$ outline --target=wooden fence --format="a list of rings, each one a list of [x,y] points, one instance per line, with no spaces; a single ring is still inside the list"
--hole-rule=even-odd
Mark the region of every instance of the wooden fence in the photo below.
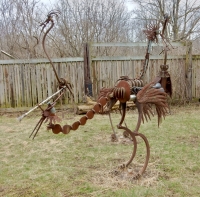
[[[52,68],[47,59],[40,59],[20,60],[14,59],[16,60],[0,60],[0,108],[11,107],[32,107],[57,91],[57,86],[58,84]],[[112,87],[118,78],[125,75],[135,79],[138,76],[141,69],[144,58],[144,53],[140,56],[94,57],[88,55],[89,58],[90,76],[92,86],[93,96],[96,98],[101,87]],[[52,60],[60,78],[64,78],[72,84],[76,103],[82,102],[85,92],[85,65],[86,63],[85,58],[79,57],[74,58],[66,58],[52,59]],[[189,59],[186,53],[185,55],[175,56],[169,56],[167,62],[172,79],[173,88],[174,92],[173,97],[178,99],[184,96],[188,85],[185,77],[187,74],[187,66]],[[200,97],[200,56],[192,56],[190,64],[191,64],[192,68],[190,67],[192,74],[192,83],[191,85],[192,97]],[[146,76],[145,81],[148,82],[156,76],[163,62],[163,56],[150,56],[149,67]],[[63,104],[72,103],[72,98],[68,91],[63,100]],[[90,44],[90,47],[94,47],[98,44]],[[180,43],[174,45],[183,46]],[[116,46],[116,42],[115,44],[110,46]],[[133,42],[131,46],[135,46]],[[142,46],[146,46],[144,43]]]
[[[1,107],[22,107],[26,106],[29,107],[34,106],[38,103],[50,96],[57,91],[58,84],[51,65],[49,64],[48,60],[44,59],[36,59],[34,60],[18,60],[0,61],[0,103]],[[83,58],[64,58],[60,59],[53,59],[54,64],[55,68],[58,72],[59,76],[64,78],[69,81],[73,84],[73,89],[75,97],[75,102],[79,102],[82,100],[84,91],[84,77],[83,73],[84,71],[83,62]],[[69,103],[72,99],[69,93],[67,92],[63,101],[65,103]]]

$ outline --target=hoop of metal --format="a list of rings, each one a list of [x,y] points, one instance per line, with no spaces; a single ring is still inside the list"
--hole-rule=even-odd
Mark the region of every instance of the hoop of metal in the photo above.
[[[122,129],[128,132],[132,138],[133,142],[133,151],[131,156],[127,163],[123,166],[121,167],[125,168],[128,167],[133,160],[136,154],[137,150],[137,141],[136,136],[138,136],[142,138],[145,143],[146,149],[146,154],[145,161],[143,166],[137,175],[134,177],[132,178],[136,178],[138,179],[145,171],[147,167],[149,161],[150,155],[150,148],[149,143],[147,139],[143,134],[136,132],[132,132],[129,128],[122,126],[120,126],[119,129]]]

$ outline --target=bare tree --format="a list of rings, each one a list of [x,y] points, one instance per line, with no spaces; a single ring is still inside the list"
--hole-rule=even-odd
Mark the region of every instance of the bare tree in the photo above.
[[[63,49],[68,46],[68,49],[66,50],[64,55],[71,56],[79,56],[83,55],[83,43],[90,42],[116,42],[128,41],[129,37],[129,23],[130,15],[125,4],[125,0],[78,0],[74,1],[66,0],[60,0],[57,9],[59,9],[61,13],[61,19],[59,23],[59,46],[63,45]]]
[[[8,1],[4,0],[0,0],[0,19],[1,33],[0,37],[1,49],[9,53],[14,57],[19,58],[31,58],[40,56],[34,47],[37,43],[37,38],[39,25],[41,21],[42,14],[41,10],[43,5],[38,2],[40,1],[34,0],[12,0]]]
[[[149,21],[162,20],[163,17],[165,13],[169,14],[171,18],[170,22],[171,26],[171,33],[172,39],[177,41],[179,40],[194,39],[198,37],[199,37],[200,25],[200,1],[196,0],[153,0],[149,1],[145,0],[130,0],[134,3],[138,5],[133,10],[135,15],[134,19],[138,21],[145,26]]]
[[[83,44],[87,42],[127,42],[133,40],[133,28],[130,22],[131,14],[128,10],[126,4],[126,0],[78,0],[74,1],[70,0],[58,0],[55,5],[51,4],[44,5],[38,0],[0,0],[0,18],[1,33],[0,37],[1,49],[18,58],[30,58],[45,57],[41,44],[36,45],[40,40],[44,34],[42,34],[40,38],[41,29],[40,24],[46,19],[48,12],[54,9],[59,10],[61,13],[58,20],[55,19],[55,25],[48,35],[46,41],[47,49],[51,57],[83,56]],[[100,53],[109,55],[115,52],[107,48],[101,49],[103,50],[95,49]],[[6,58],[5,56],[1,54],[1,58]]]

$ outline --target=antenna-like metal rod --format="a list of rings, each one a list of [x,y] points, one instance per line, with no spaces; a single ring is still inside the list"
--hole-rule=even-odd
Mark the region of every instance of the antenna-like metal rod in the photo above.
[[[48,101],[53,97],[59,93],[64,89],[67,87],[65,85],[64,87],[57,91],[57,92],[50,96],[46,99],[30,110],[21,116],[17,118],[18,120],[19,121],[20,121],[26,116],[33,111],[43,104]]]
[[[11,58],[12,59],[17,59],[17,58],[2,50],[1,51],[2,53],[7,56]]]

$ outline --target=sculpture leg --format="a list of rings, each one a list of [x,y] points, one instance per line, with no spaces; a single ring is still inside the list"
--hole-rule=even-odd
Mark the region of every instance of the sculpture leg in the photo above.
[[[118,139],[114,128],[112,122],[110,111],[109,110],[109,114],[108,112],[110,122],[113,132],[112,137],[112,141],[118,141]]]
[[[29,137],[30,138],[34,132],[35,131],[36,131],[33,137],[33,139],[34,139],[38,132],[43,122],[46,118],[45,117],[41,117],[41,118],[36,125]]]
[[[143,140],[145,142],[146,150],[146,154],[145,161],[143,166],[139,172],[134,178],[137,179],[144,173],[147,167],[149,161],[150,155],[150,148],[149,143],[147,139],[143,134],[139,133],[134,136],[140,136]]]
[[[110,112],[111,111],[113,106],[114,106],[117,101],[116,99],[110,99],[110,100],[107,104],[109,118],[110,122],[113,132],[112,137],[112,141],[118,141],[118,139],[113,125]]]
[[[140,103],[136,101],[136,106],[138,110],[139,115],[138,116],[138,121],[134,132],[137,133],[138,133],[138,131],[140,127],[143,116],[143,111],[142,113],[143,107],[144,106]]]
[[[121,167],[125,168],[128,167],[128,166],[132,161],[134,158],[136,154],[137,147],[137,143],[136,138],[133,132],[131,132],[131,130],[126,127],[122,126],[118,129],[122,129],[128,132],[132,138],[133,144],[133,150],[132,154],[130,158],[126,164]]]
[[[126,112],[126,102],[124,103],[120,103],[120,104],[122,108],[122,114],[120,122],[118,126],[119,130],[125,118]]]
[[[128,134],[130,133],[125,130],[123,133],[123,135],[126,139],[127,138],[131,139],[130,135]],[[128,128],[126,123],[125,120],[123,121],[126,128]],[[119,110],[122,117],[122,112],[120,107]]]
[[[129,129],[126,127],[121,126],[119,129],[123,129],[129,133],[132,138],[133,142],[133,150],[132,154],[130,158],[126,164],[122,165],[121,168],[125,168],[128,167],[133,160],[136,154],[137,148],[137,143],[136,136],[140,136],[143,140],[145,142],[146,150],[146,155],[144,164],[137,174],[135,175],[134,175],[133,179],[138,179],[145,171],[147,167],[149,161],[150,155],[150,148],[149,143],[147,139],[143,134],[139,133],[133,132]]]

